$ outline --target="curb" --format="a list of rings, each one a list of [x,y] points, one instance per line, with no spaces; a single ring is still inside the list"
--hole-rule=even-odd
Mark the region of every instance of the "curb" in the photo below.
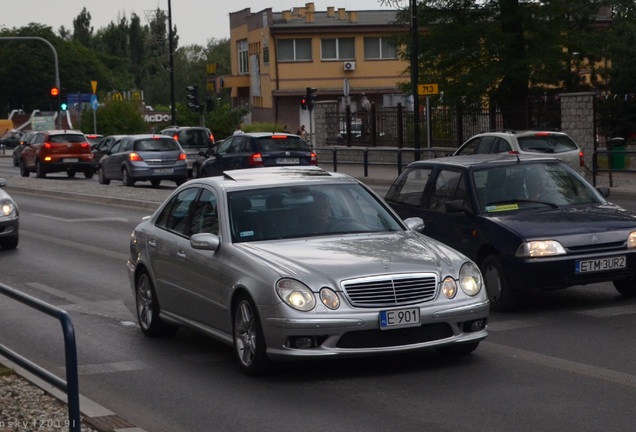
[[[118,416],[114,413],[106,408],[80,394],[79,397],[80,413],[82,418],[82,425],[89,427],[99,432],[147,432],[147,431],[134,425]],[[0,363],[34,385],[40,388],[50,396],[58,400],[65,405],[67,405],[67,394],[13,362],[0,355]]]

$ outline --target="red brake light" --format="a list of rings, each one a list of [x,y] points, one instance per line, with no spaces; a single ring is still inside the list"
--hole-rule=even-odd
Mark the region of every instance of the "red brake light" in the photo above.
[[[310,156],[310,165],[317,165],[317,156],[315,152],[312,152]]]
[[[50,142],[45,142],[43,145],[44,148],[48,149],[52,148],[52,146]]]
[[[536,131],[535,136],[540,137],[546,136],[550,136],[552,134],[549,132],[537,132]]]
[[[178,160],[186,160],[187,158],[187,156],[185,152],[181,152],[179,155]]]
[[[173,137],[174,139],[178,141],[178,134],[175,134]]]
[[[141,156],[138,154],[134,152],[132,152],[131,154],[130,152],[129,159],[131,161],[141,161],[143,160]]]
[[[289,138],[285,135],[272,135],[271,138],[274,139],[284,139]]]
[[[263,161],[262,156],[260,153],[255,153],[250,156],[249,163],[250,166],[261,166],[263,165]]]
[[[82,144],[81,142],[81,147],[84,148],[90,148],[90,144],[87,142],[83,142]]]
[[[580,167],[584,167],[585,166],[584,161],[584,153],[585,152],[581,151],[579,152],[580,166]]]
[[[519,152],[517,151],[512,150],[507,153],[509,154],[519,154]]]

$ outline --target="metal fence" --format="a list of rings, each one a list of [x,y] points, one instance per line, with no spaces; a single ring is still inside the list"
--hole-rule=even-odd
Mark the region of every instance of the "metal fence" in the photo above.
[[[502,109],[493,103],[479,106],[453,107],[438,105],[430,106],[430,123],[424,110],[419,113],[421,148],[443,148],[454,149],[473,135],[490,130],[542,128],[541,129],[560,129],[561,123],[560,103],[558,98],[530,98],[525,106],[507,109],[504,116]],[[374,104],[368,112],[363,110],[349,114],[345,111],[328,112],[325,117],[327,133],[326,146],[342,145],[364,147],[379,147],[386,146],[402,148],[407,147],[415,148],[414,141],[414,113],[400,106],[377,109]]]
[[[72,432],[80,432],[81,428],[77,357],[74,327],[66,311],[4,285],[0,283],[0,293],[15,300],[58,319],[62,325],[65,347],[66,377],[65,381],[38,365],[1,344],[0,345],[0,353],[4,356],[67,394],[68,414],[68,429]]]

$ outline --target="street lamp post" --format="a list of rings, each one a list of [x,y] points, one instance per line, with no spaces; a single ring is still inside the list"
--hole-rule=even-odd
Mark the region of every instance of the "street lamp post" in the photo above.
[[[174,61],[173,36],[172,23],[171,4],[171,0],[168,0],[168,20],[169,56],[170,84],[171,117],[171,121],[173,125],[177,124],[176,114],[175,91]]]
[[[418,53],[419,49],[418,44],[417,4],[417,0],[411,0],[411,26],[412,44],[410,60],[411,60],[411,78],[413,101],[414,119],[413,117],[414,133],[413,132],[415,152],[414,157],[415,161],[420,159],[420,123],[418,85],[419,74],[418,61]]]

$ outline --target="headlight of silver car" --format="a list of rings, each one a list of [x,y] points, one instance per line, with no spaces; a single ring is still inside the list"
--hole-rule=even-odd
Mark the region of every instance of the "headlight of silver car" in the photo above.
[[[629,248],[636,248],[636,231],[633,231],[628,235],[627,246]]]
[[[459,284],[462,290],[466,295],[470,296],[474,296],[478,294],[482,289],[483,283],[482,275],[477,265],[472,262],[467,262],[462,265],[460,271],[459,280]]]
[[[565,255],[566,252],[562,245],[557,241],[553,240],[540,240],[536,241],[532,241],[521,244],[517,250],[516,255],[518,257],[526,257],[535,258],[549,256]]]
[[[12,201],[7,200],[3,200],[1,204],[0,209],[0,215],[3,216],[8,216],[12,214],[15,210],[15,206]]]
[[[279,296],[286,304],[295,309],[301,311],[311,311],[315,306],[315,297],[310,288],[298,281],[291,279],[281,279],[276,284],[276,291]]]
[[[330,309],[334,310],[339,308],[340,302],[339,298],[336,292],[329,288],[325,287],[320,290],[320,299],[325,306]]]
[[[457,288],[455,280],[452,277],[448,276],[443,280],[442,285],[442,293],[443,293],[445,297],[450,299],[454,298],[457,292]]]

